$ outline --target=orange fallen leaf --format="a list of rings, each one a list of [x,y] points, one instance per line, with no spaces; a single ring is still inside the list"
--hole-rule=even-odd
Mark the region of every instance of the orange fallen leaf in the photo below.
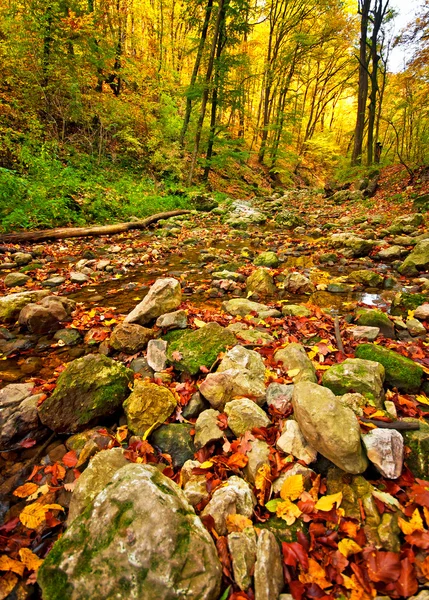
[[[13,559],[5,555],[0,555],[0,570],[5,571],[9,571],[17,574],[22,576],[24,572],[24,565],[19,561]]]
[[[27,548],[23,548],[19,550],[19,555],[24,566],[30,571],[37,571],[43,562],[37,555]]]
[[[38,485],[32,482],[30,482],[18,487],[13,493],[13,495],[18,497],[21,498],[25,498],[31,495],[39,489]]]

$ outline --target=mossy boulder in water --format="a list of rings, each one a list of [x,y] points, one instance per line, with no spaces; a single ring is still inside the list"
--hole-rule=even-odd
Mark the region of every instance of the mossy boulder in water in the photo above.
[[[112,414],[121,406],[129,391],[129,385],[133,379],[133,371],[103,355],[89,354],[70,363],[58,379],[57,385],[53,393],[39,408],[39,416],[43,424],[58,433],[77,432],[98,419]]]
[[[232,332],[220,326],[219,324],[212,322],[197,330],[187,332],[178,339],[169,344],[167,352],[168,360],[180,371],[188,372],[192,375],[197,374],[202,366],[210,368],[216,360],[219,353],[225,351],[227,347],[236,343],[236,337]]]
[[[156,467],[140,464],[129,464],[118,470],[109,483],[95,498],[81,515],[76,518],[48,555],[38,573],[38,582],[42,589],[44,600],[93,600],[143,598],[147,600],[217,600],[219,596],[222,572],[214,543],[177,484],[161,474]]]
[[[277,256],[274,252],[270,251],[266,251],[258,255],[254,261],[255,266],[270,267],[277,267],[279,264],[279,260]]]
[[[0,299],[0,322],[10,322],[15,320],[18,316],[22,308],[28,304],[36,302],[49,295],[49,291],[45,290],[36,290],[34,291],[28,291],[10,294],[1,298]]]
[[[407,393],[414,393],[420,390],[423,373],[422,367],[413,361],[392,350],[373,344],[361,344],[356,349],[355,353],[356,357],[377,362],[384,366],[385,372],[385,379],[387,384]]]
[[[276,294],[276,287],[273,278],[267,269],[263,267],[260,267],[253,272],[246,280],[246,289],[249,294],[255,293],[263,295],[263,296]]]

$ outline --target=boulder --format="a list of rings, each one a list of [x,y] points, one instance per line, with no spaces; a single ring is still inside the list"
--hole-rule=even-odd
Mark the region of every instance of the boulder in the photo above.
[[[26,327],[31,333],[38,334],[45,334],[54,331],[60,327],[58,318],[46,308],[37,304],[27,304],[21,311],[19,317],[19,323],[21,327]]]
[[[220,487],[215,490],[211,499],[202,512],[201,516],[209,516],[213,517],[216,532],[220,535],[227,535],[227,530],[226,520],[228,516],[232,514],[239,514],[251,519],[253,513],[253,509],[256,504],[256,500],[249,485],[244,480],[237,476],[230,476],[221,488]]]
[[[419,430],[403,432],[404,441],[406,446],[410,449],[410,454],[407,455],[406,462],[414,476],[425,480],[429,480],[429,425],[424,422],[418,421],[414,419],[406,419],[407,421],[416,422],[419,424],[420,428]]]
[[[53,337],[59,342],[59,345],[73,346],[79,343],[82,339],[81,335],[78,330],[70,328],[68,329],[63,329],[56,331]]]
[[[254,574],[255,586],[255,598],[258,600],[278,600],[279,594],[282,590],[284,585],[283,568],[283,561],[279,545],[274,534],[270,530],[262,529],[258,537],[255,568]]]
[[[301,381],[309,381],[316,382],[317,380],[314,365],[308,357],[303,346],[297,343],[292,343],[277,351],[274,355],[275,361],[283,363],[283,368],[286,372],[290,372],[294,383]]]
[[[48,431],[41,427],[38,415],[37,406],[38,402],[41,398],[41,394],[36,395],[32,395],[33,383],[26,383],[22,384],[9,384],[0,391],[0,451],[5,451],[13,448],[26,438],[38,439],[39,435]]]
[[[71,362],[58,378],[56,387],[53,393],[39,408],[40,421],[48,427],[58,433],[75,432],[79,431],[98,419],[112,414],[121,406],[129,391],[129,386],[133,380],[133,372],[122,365],[103,355],[90,354]]]
[[[249,346],[267,346],[274,342],[275,338],[267,332],[262,330],[258,328],[249,327],[245,324],[241,322],[237,322],[227,326],[227,329],[233,332],[236,336],[239,341]]]
[[[188,501],[192,506],[196,506],[201,501],[209,496],[209,492],[207,490],[207,481],[204,474],[193,474],[193,469],[201,467],[201,462],[194,460],[187,460],[183,466],[180,475],[184,493]]]
[[[13,255],[13,259],[15,263],[19,266],[24,266],[32,262],[33,258],[32,254],[30,253],[21,252],[17,252]]]
[[[164,314],[158,317],[156,321],[156,326],[165,330],[183,329],[187,328],[188,320],[187,312],[184,310],[178,310],[176,311]]]
[[[169,389],[161,385],[144,381],[136,380],[135,384],[132,392],[123,405],[129,430],[136,435],[144,435],[148,429],[162,425],[175,409],[177,404],[175,397]]]
[[[33,291],[26,291],[7,295],[0,298],[0,322],[10,322],[15,320],[18,316],[22,308],[28,304],[36,302],[49,295],[49,292],[45,290],[37,290]]]
[[[155,335],[153,329],[146,328],[134,323],[124,323],[117,326],[113,331],[108,344],[115,350],[123,352],[127,354],[134,354],[146,348],[147,344]]]
[[[377,327],[363,326],[357,326],[351,327],[347,330],[351,335],[354,340],[363,340],[374,341],[378,336],[381,330]]]
[[[415,393],[419,391],[422,382],[423,370],[420,365],[396,352],[378,345],[372,344],[361,344],[356,349],[355,353],[356,357],[380,363],[385,368],[385,380],[388,385],[396,388],[407,393]]]
[[[419,271],[428,269],[429,263],[429,239],[425,239],[417,243],[413,250],[406,258],[400,266],[398,270],[402,275],[411,276],[417,275]]]
[[[185,462],[193,458],[195,451],[194,443],[190,433],[194,426],[186,423],[172,423],[163,425],[157,429],[151,434],[150,439],[151,444],[159,448],[162,453],[171,455],[173,467],[177,467],[181,468]]]
[[[381,275],[371,270],[357,270],[359,271],[354,271],[349,274],[348,278],[353,281],[364,285],[368,287],[378,287],[382,286],[384,279]]]
[[[202,366],[210,369],[216,360],[220,352],[224,352],[229,345],[233,345],[236,341],[235,335],[215,322],[212,322],[199,329],[190,331],[183,334],[180,338],[170,342],[167,352],[168,359],[174,366],[177,370],[187,372],[193,375],[197,374]]]
[[[145,298],[125,318],[125,323],[137,323],[144,325],[164,314],[177,309],[181,303],[182,297],[180,283],[176,279],[170,278],[160,278],[153,284]]]
[[[290,454],[307,464],[309,464],[315,461],[317,457],[317,453],[305,439],[300,430],[298,423],[292,419],[285,422],[282,433],[277,441],[276,445],[280,450],[289,455]]]
[[[269,267],[276,268],[279,264],[279,260],[277,256],[274,252],[270,251],[266,251],[259,254],[254,261],[255,266]]]
[[[416,319],[423,320],[429,320],[429,303],[425,303],[417,307],[415,311],[414,312],[414,316]]]
[[[243,591],[247,590],[250,586],[252,582],[252,575],[256,558],[256,537],[255,530],[249,527],[241,532],[232,532],[227,536],[229,551],[230,551],[235,582],[238,587]]]
[[[272,276],[266,268],[261,267],[257,269],[247,278],[246,283],[246,289],[249,295],[255,293],[259,295],[266,296],[271,296],[275,294],[277,290]]]
[[[6,275],[4,279],[4,283],[6,287],[12,287],[25,286],[27,282],[31,279],[28,275],[18,272],[13,272]]]
[[[307,308],[305,306],[299,305],[295,305],[291,304],[289,305],[284,305],[282,308],[282,313],[284,316],[303,317],[307,317],[311,316],[311,311]]]
[[[159,339],[154,340],[150,340],[147,347],[147,362],[150,368],[157,372],[163,371],[167,365],[167,341]]]
[[[91,600],[142,598],[146,600],[183,600],[188,599],[215,600],[219,597],[222,571],[214,543],[181,490],[172,480],[162,475],[156,467],[140,464],[130,464],[119,469],[102,492],[97,495],[81,516],[76,518],[48,555],[38,573],[38,580],[45,600],[72,598],[76,600]]]
[[[382,476],[391,479],[397,479],[400,475],[402,471],[404,455],[404,445],[402,436],[398,431],[391,429],[374,429],[367,434],[362,436],[362,440],[366,450],[368,458],[375,466]]]
[[[338,396],[351,392],[356,392],[362,394],[374,405],[381,409],[384,396],[383,384],[385,375],[384,367],[378,362],[368,360],[356,359],[347,359],[343,362],[332,366],[324,373],[322,381],[324,386],[330,389]]]
[[[76,301],[60,296],[48,296],[40,300],[39,304],[44,307],[60,321],[69,321],[72,313],[76,307]]]
[[[269,465],[270,448],[266,441],[254,438],[256,439],[249,441],[250,448],[246,453],[248,461],[244,469],[244,475],[246,480],[252,484],[255,484],[255,478],[260,468],[264,465]]]
[[[295,385],[292,402],[294,409],[294,416],[306,440],[314,449],[327,458],[341,469],[349,473],[361,473],[366,470],[368,462],[361,444],[359,424],[353,411],[343,405],[331,390],[308,381],[301,381]]]
[[[286,275],[282,284],[283,288],[287,291],[294,294],[300,294],[311,293],[315,291],[315,288],[312,282],[306,277],[302,274],[298,272],[293,272]]]
[[[388,262],[399,259],[408,251],[402,246],[396,245],[381,249],[377,255],[377,259]]]
[[[266,392],[266,401],[268,406],[273,406],[277,411],[281,413],[285,413],[291,406],[292,397],[293,391],[293,384],[285,385],[287,384],[280,384],[275,382],[268,385]]]
[[[254,428],[265,427],[269,427],[270,421],[265,412],[253,401],[247,398],[240,398],[227,403],[224,410],[228,417],[228,427],[232,430],[236,437],[243,435],[246,431],[250,431]]]
[[[228,351],[218,367],[218,373],[232,369],[246,370],[250,378],[255,379],[264,379],[265,371],[265,366],[261,356],[258,352],[245,348],[240,345],[236,345]]]
[[[212,409],[207,409],[200,413],[195,424],[195,432],[194,443],[197,450],[209,443],[212,443],[224,439],[224,431],[219,427],[218,418],[221,414],[219,411]]]
[[[270,317],[282,317],[281,312],[266,305],[255,302],[242,298],[234,298],[234,299],[226,301],[222,303],[222,309],[230,314],[234,316],[245,316],[255,312],[259,318],[264,319]]]
[[[330,239],[331,243],[334,248],[342,248],[347,250],[350,256],[357,257],[367,256],[371,251],[374,245],[374,241],[364,239],[354,235],[350,235],[349,233],[339,233],[337,234],[333,234]]]
[[[378,327],[382,335],[387,338],[395,338],[394,324],[384,312],[374,309],[358,309],[356,312],[356,323],[361,326]]]

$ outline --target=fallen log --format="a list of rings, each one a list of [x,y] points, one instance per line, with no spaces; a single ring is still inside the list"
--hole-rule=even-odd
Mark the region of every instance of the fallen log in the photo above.
[[[134,229],[144,229],[150,225],[160,220],[193,212],[189,210],[176,210],[167,212],[154,214],[147,218],[142,220],[120,223],[102,226],[71,228],[60,228],[45,230],[40,230],[25,232],[18,232],[0,235],[0,243],[6,243],[37,242],[55,239],[63,239],[75,237],[84,237],[108,235],[122,233]]]

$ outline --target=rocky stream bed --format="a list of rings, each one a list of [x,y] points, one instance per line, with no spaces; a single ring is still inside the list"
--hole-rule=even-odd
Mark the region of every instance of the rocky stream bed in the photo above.
[[[360,192],[342,191],[327,199],[310,191],[294,190],[252,202],[228,201],[214,209],[162,221],[150,230],[103,237],[0,247],[0,351],[0,598],[91,599],[283,600],[392,597],[428,597],[429,577],[429,386],[429,226],[424,215],[407,206],[388,207],[367,202]]]

